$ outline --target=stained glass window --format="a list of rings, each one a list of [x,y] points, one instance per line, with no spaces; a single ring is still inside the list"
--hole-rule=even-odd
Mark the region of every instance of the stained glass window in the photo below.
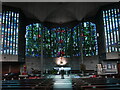
[[[56,45],[56,54],[57,52],[56,56],[59,56],[57,57],[62,56],[69,57],[70,55],[68,52],[69,48],[70,38],[71,35],[70,30],[72,30],[66,27],[56,27],[55,29],[54,27],[53,35],[55,32],[56,36],[56,41],[55,39]]]
[[[73,45],[72,49],[73,48],[72,52],[73,56],[80,56],[80,36],[81,24],[79,24],[73,28],[71,32],[72,34],[72,47]]]
[[[25,35],[26,39],[26,54],[27,56],[31,56],[36,57],[41,56],[41,33],[42,35],[41,28],[42,30],[41,25],[42,24],[35,23],[37,24],[31,24],[27,26],[26,27],[26,37]]]
[[[43,48],[44,52],[44,56],[57,57],[61,56],[63,54],[66,56],[64,57],[69,57],[68,52],[67,54],[68,49],[68,45],[70,44],[68,44],[70,40],[70,32],[69,34],[70,30],[70,29],[66,27],[61,27],[51,28],[49,29],[45,27],[47,29],[43,31],[45,32],[43,32],[45,37],[44,36],[45,42],[42,44],[44,44]]]
[[[103,14],[104,27],[106,42],[106,52],[116,52],[120,51],[120,47],[119,49],[116,45],[118,45],[120,37],[119,34],[120,36],[119,26],[120,28],[120,13],[119,9],[108,9],[110,10],[105,10],[104,9]]]
[[[82,25],[82,30],[81,28],[82,35],[81,33],[82,37],[82,40],[83,44],[82,42],[83,46],[82,44],[83,48],[83,52],[84,56],[89,56],[98,55],[98,49],[97,40],[96,29],[96,25],[94,23],[88,22],[83,22]]]
[[[19,13],[11,11],[3,11],[2,16],[2,28],[1,26],[2,30],[1,28],[2,32],[1,30],[2,34],[2,48],[1,53],[4,54],[8,54],[17,55],[18,53],[18,31],[19,17]]]
[[[88,22],[84,22],[82,27],[82,24],[78,24],[78,25],[72,28],[64,27],[60,27],[60,26],[53,28],[48,28],[44,26],[39,23],[33,24],[29,24],[31,25],[26,26],[26,55],[29,56],[37,57],[41,56],[41,45],[43,46],[43,56],[46,57],[58,57],[62,56],[66,57],[75,56],[80,56],[80,34],[82,30],[83,44],[83,48],[84,56],[88,56],[97,55],[98,53],[97,41],[96,34],[96,28],[95,24]],[[41,44],[41,39],[43,41]],[[42,34],[42,38],[40,37]]]

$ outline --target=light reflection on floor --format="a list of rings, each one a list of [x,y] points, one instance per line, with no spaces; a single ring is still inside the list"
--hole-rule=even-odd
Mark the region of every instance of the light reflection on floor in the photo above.
[[[58,90],[62,89],[67,90],[65,89],[69,90],[72,90],[72,85],[71,76],[64,75],[64,79],[61,79],[61,75],[55,75],[54,78],[54,84],[53,88],[55,88],[52,90],[56,90],[60,89]]]

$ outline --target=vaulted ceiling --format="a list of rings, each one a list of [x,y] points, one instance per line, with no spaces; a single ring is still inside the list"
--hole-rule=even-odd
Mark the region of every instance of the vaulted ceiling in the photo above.
[[[52,21],[51,17],[52,18],[54,18],[55,22],[60,21],[60,19],[62,23],[62,20],[62,19],[66,21],[68,20],[69,21],[68,17],[72,19],[75,19],[79,21],[83,19],[85,17],[94,16],[97,12],[100,7],[108,4],[112,3],[114,2],[3,2],[3,5],[15,7],[20,8],[27,17],[32,18],[36,18],[43,22],[44,21],[48,20]],[[59,19],[56,19],[57,18]]]

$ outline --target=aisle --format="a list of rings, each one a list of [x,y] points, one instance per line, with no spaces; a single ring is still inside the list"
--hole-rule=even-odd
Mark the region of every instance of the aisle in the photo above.
[[[55,75],[54,78],[54,84],[53,88],[55,88],[52,90],[72,90],[72,84],[71,77],[66,75],[64,75],[64,79],[61,79],[61,75]]]

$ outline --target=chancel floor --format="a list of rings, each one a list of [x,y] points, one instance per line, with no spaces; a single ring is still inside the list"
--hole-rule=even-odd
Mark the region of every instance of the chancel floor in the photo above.
[[[70,76],[64,75],[64,79],[61,79],[61,75],[56,75],[54,78],[54,83],[53,90],[58,90],[63,89],[72,90],[72,80]]]

